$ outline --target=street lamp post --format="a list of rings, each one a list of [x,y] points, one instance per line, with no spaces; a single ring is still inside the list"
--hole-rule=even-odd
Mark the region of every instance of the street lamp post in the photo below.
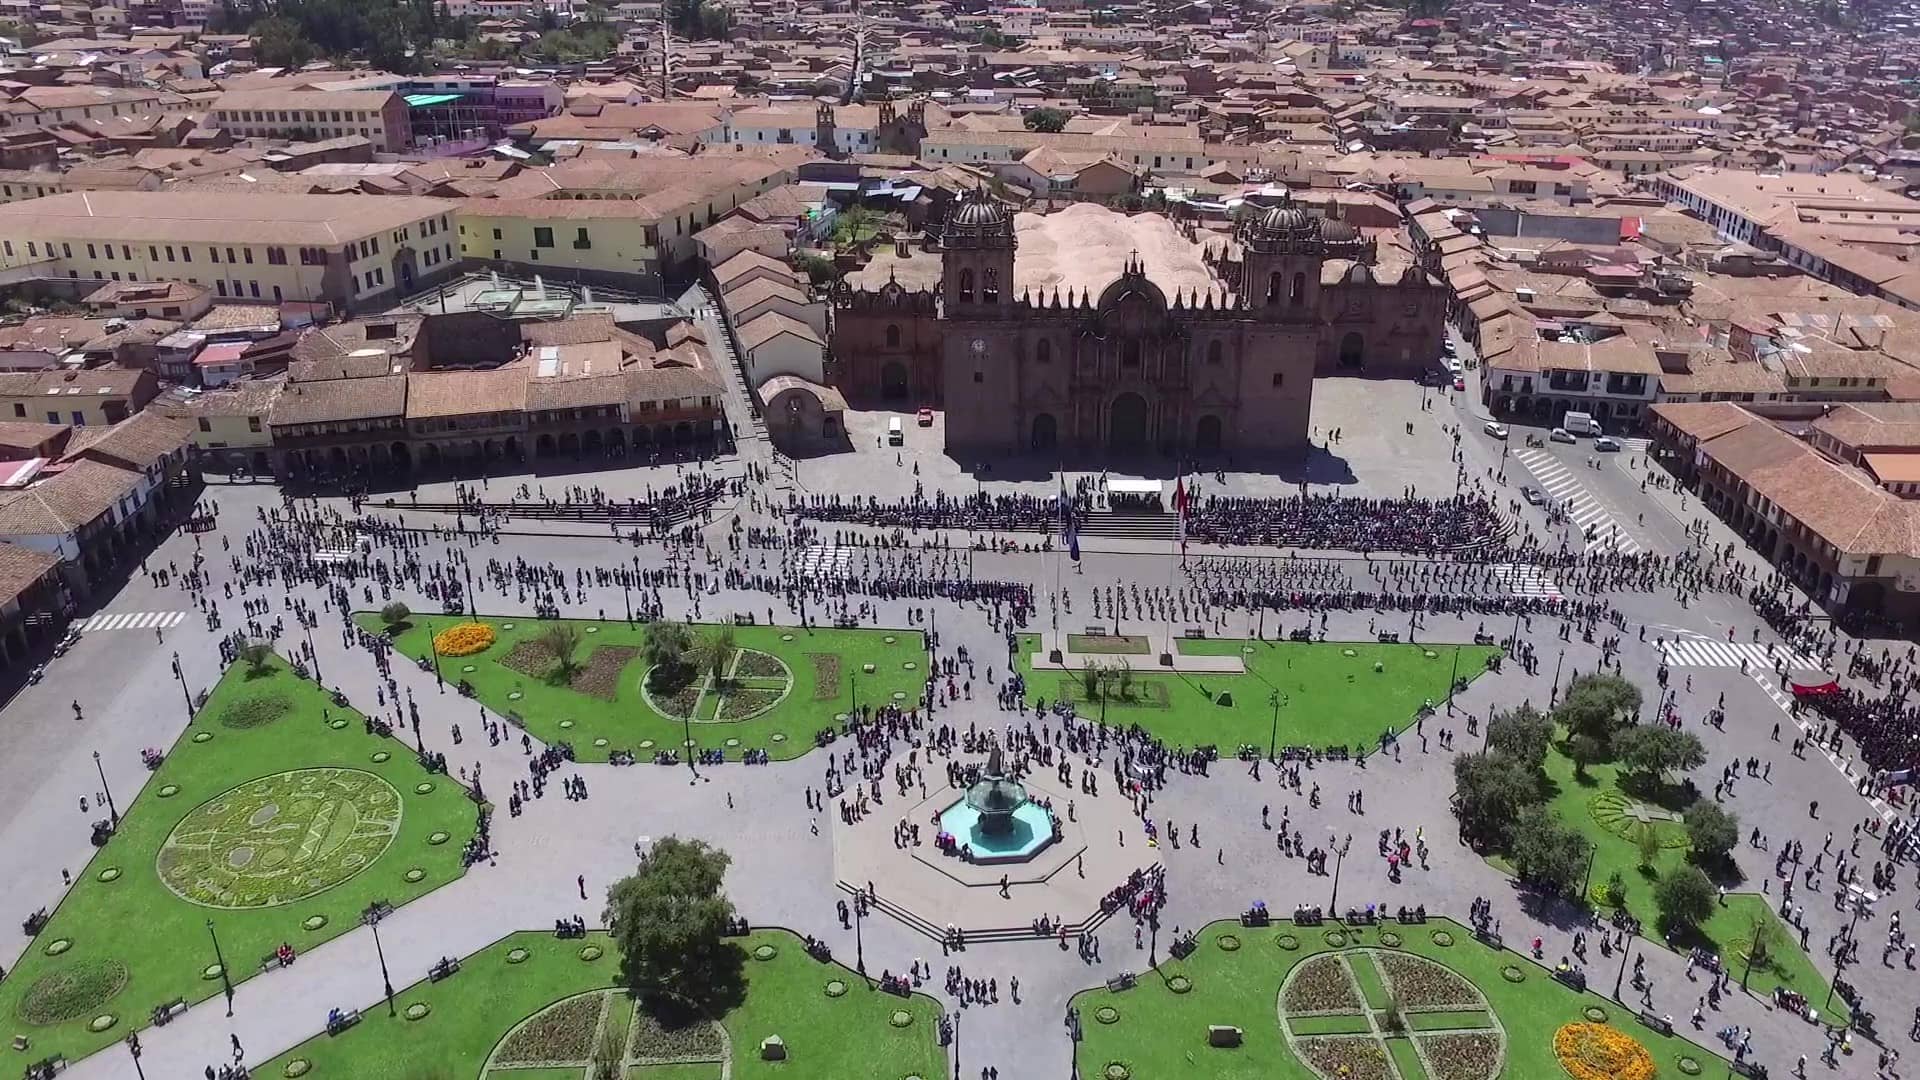
[[[138,1080],[145,1080],[143,1067],[140,1062],[143,1053],[143,1049],[137,1033],[129,1033],[124,1040],[134,1064]]]
[[[960,1037],[961,1025],[961,1012],[957,1009],[952,1015],[953,1040],[954,1044],[953,1059],[954,1069],[953,1074],[954,1080],[961,1080],[961,1041]]]
[[[314,647],[311,631],[311,626],[304,614],[298,614],[304,629],[310,657],[313,664],[315,684],[322,684],[323,680],[317,651]]]
[[[102,766],[101,755],[96,749],[92,754],[110,813],[110,821],[113,828],[117,830],[119,819],[116,806]]]
[[[1629,937],[1628,942],[1622,949],[1622,958],[1613,993],[1614,999],[1624,1005],[1622,993],[1625,971],[1631,955],[1633,938]]]
[[[1454,700],[1455,690],[1458,680],[1459,648],[1456,644],[1453,656],[1453,660],[1446,705],[1448,715],[1452,715],[1454,711]]]
[[[1556,663],[1556,668],[1550,693],[1550,706],[1557,701],[1557,690],[1566,651],[1564,647],[1560,650]]]
[[[864,963],[864,955],[862,925],[864,920],[867,900],[865,893],[856,893],[854,906],[856,937],[856,970],[863,978],[867,975]]]
[[[1269,703],[1272,708],[1272,718],[1270,726],[1269,756],[1268,760],[1270,764],[1276,764],[1277,746],[1277,725],[1278,713],[1281,706],[1289,703],[1288,696],[1277,690],[1272,690],[1269,696]]]
[[[362,915],[362,923],[371,929],[376,947],[376,952],[382,976],[384,992],[389,1008],[390,1018],[396,1014],[393,989],[388,969],[385,963],[383,949],[378,931],[378,925],[383,917],[377,905],[370,905]]]
[[[1335,849],[1336,853],[1336,868],[1333,878],[1330,896],[1328,913],[1329,917],[1336,917],[1337,907],[1337,894],[1341,868],[1343,864],[1345,855],[1350,844],[1350,839]],[[1331,827],[1330,829],[1330,848],[1331,844]]]
[[[1841,976],[1847,965],[1846,957],[1849,951],[1844,945],[1835,959],[1835,973],[1822,1008],[1823,1012],[1830,1008],[1836,986],[1841,980]],[[1865,910],[1865,905],[1857,896],[1854,901],[1854,914],[1847,927],[1843,944],[1849,944],[1853,942],[1858,921]]]
[[[181,687],[189,721],[191,722],[194,713],[192,697],[187,685],[179,654],[176,650],[172,655],[172,668]]]
[[[439,663],[439,657],[437,645],[437,638],[430,620],[427,620],[427,629],[429,637],[430,654],[432,659],[438,692],[444,695],[445,687]]]
[[[228,1018],[233,1015],[233,1005],[234,991],[217,937],[213,921],[209,918],[206,923],[216,956],[216,965],[219,970],[225,998]]]
[[[1589,858],[1583,876],[1581,895],[1583,899],[1589,896],[1590,880],[1591,874],[1597,852],[1597,844],[1589,841]]]

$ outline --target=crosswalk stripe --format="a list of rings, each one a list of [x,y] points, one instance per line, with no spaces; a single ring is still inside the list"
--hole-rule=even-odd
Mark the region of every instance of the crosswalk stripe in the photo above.
[[[1769,656],[1765,645],[1748,642],[1725,642],[1696,639],[1684,639],[1664,643],[1661,649],[1668,662],[1674,666],[1705,667],[1738,667],[1744,661],[1750,670],[1770,670],[1776,658],[1784,656],[1790,668],[1813,670],[1821,668],[1817,658],[1797,651],[1775,649],[1773,655]]]
[[[1542,450],[1524,449],[1513,454],[1534,475],[1540,487],[1553,503],[1563,509],[1567,517],[1583,536],[1591,528],[1595,536],[1584,543],[1585,551],[1613,550],[1628,554],[1638,553],[1642,547],[1629,534],[1618,528],[1605,505],[1595,497],[1568,466]]]
[[[81,623],[81,630],[86,633],[141,629],[165,629],[176,625],[184,620],[186,613],[181,611],[137,611],[130,612],[98,613]]]

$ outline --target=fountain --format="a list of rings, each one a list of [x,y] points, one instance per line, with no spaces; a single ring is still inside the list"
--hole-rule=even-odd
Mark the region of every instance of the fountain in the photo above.
[[[1006,775],[1002,752],[997,746],[991,751],[981,779],[969,787],[964,797],[939,814],[940,830],[951,837],[953,845],[974,863],[1007,863],[1028,861],[1054,841],[1055,833],[1051,812],[1031,800],[1022,784]]]

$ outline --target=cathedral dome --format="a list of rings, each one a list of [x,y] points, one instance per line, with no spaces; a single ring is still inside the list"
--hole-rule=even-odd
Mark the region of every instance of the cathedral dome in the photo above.
[[[1008,221],[1006,210],[1000,203],[982,192],[962,199],[949,216],[948,225],[966,228],[985,229],[1004,227]]]
[[[1360,235],[1353,225],[1341,220],[1331,219],[1323,219],[1318,222],[1321,238],[1328,243],[1351,243],[1360,240]]]
[[[1269,235],[1290,236],[1299,236],[1312,233],[1314,227],[1312,219],[1305,211],[1294,205],[1287,203],[1269,209],[1261,220],[1262,231]]]

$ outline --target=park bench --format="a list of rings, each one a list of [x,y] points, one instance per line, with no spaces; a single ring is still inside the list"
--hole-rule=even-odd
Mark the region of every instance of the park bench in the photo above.
[[[373,920],[378,921],[390,916],[395,909],[389,900],[382,898],[372,901],[367,910]]]
[[[1554,972],[1554,978],[1577,991],[1585,991],[1587,984],[1587,977],[1583,970],[1569,967],[1562,969],[1557,968]]]
[[[1670,1036],[1672,1032],[1672,1024],[1663,1016],[1650,1010],[1643,1010],[1638,1013],[1638,1020],[1646,1027],[1664,1036]]]
[[[1209,1046],[1219,1048],[1229,1048],[1241,1046],[1243,1038],[1243,1030],[1236,1026],[1215,1024],[1209,1025],[1208,1034]]]
[[[30,937],[37,935],[45,926],[49,920],[46,908],[42,907],[30,914],[22,923],[23,932]]]
[[[56,1054],[29,1065],[25,1071],[26,1080],[50,1080],[69,1065],[63,1055]]]
[[[277,970],[284,966],[281,962],[277,950],[273,950],[264,955],[259,961],[259,971],[264,974]]]
[[[461,967],[460,963],[457,959],[443,957],[432,966],[429,973],[429,979],[430,983],[436,983],[452,976],[460,971]]]
[[[1497,950],[1504,947],[1503,936],[1492,931],[1490,927],[1483,927],[1476,931],[1476,936],[1491,947]]]
[[[1106,987],[1111,992],[1119,992],[1131,989],[1137,984],[1136,976],[1131,971],[1123,971],[1111,977],[1106,982]]]
[[[151,1014],[153,1026],[164,1026],[176,1017],[187,1011],[188,1005],[184,998],[177,997],[171,1000],[155,1006]]]
[[[329,1015],[327,1025],[327,1035],[332,1036],[337,1036],[359,1023],[362,1017],[361,1012],[357,1009],[337,1010]]]
[[[1182,636],[1187,639],[1204,639],[1208,636],[1205,628],[1197,626],[1184,628]]]

